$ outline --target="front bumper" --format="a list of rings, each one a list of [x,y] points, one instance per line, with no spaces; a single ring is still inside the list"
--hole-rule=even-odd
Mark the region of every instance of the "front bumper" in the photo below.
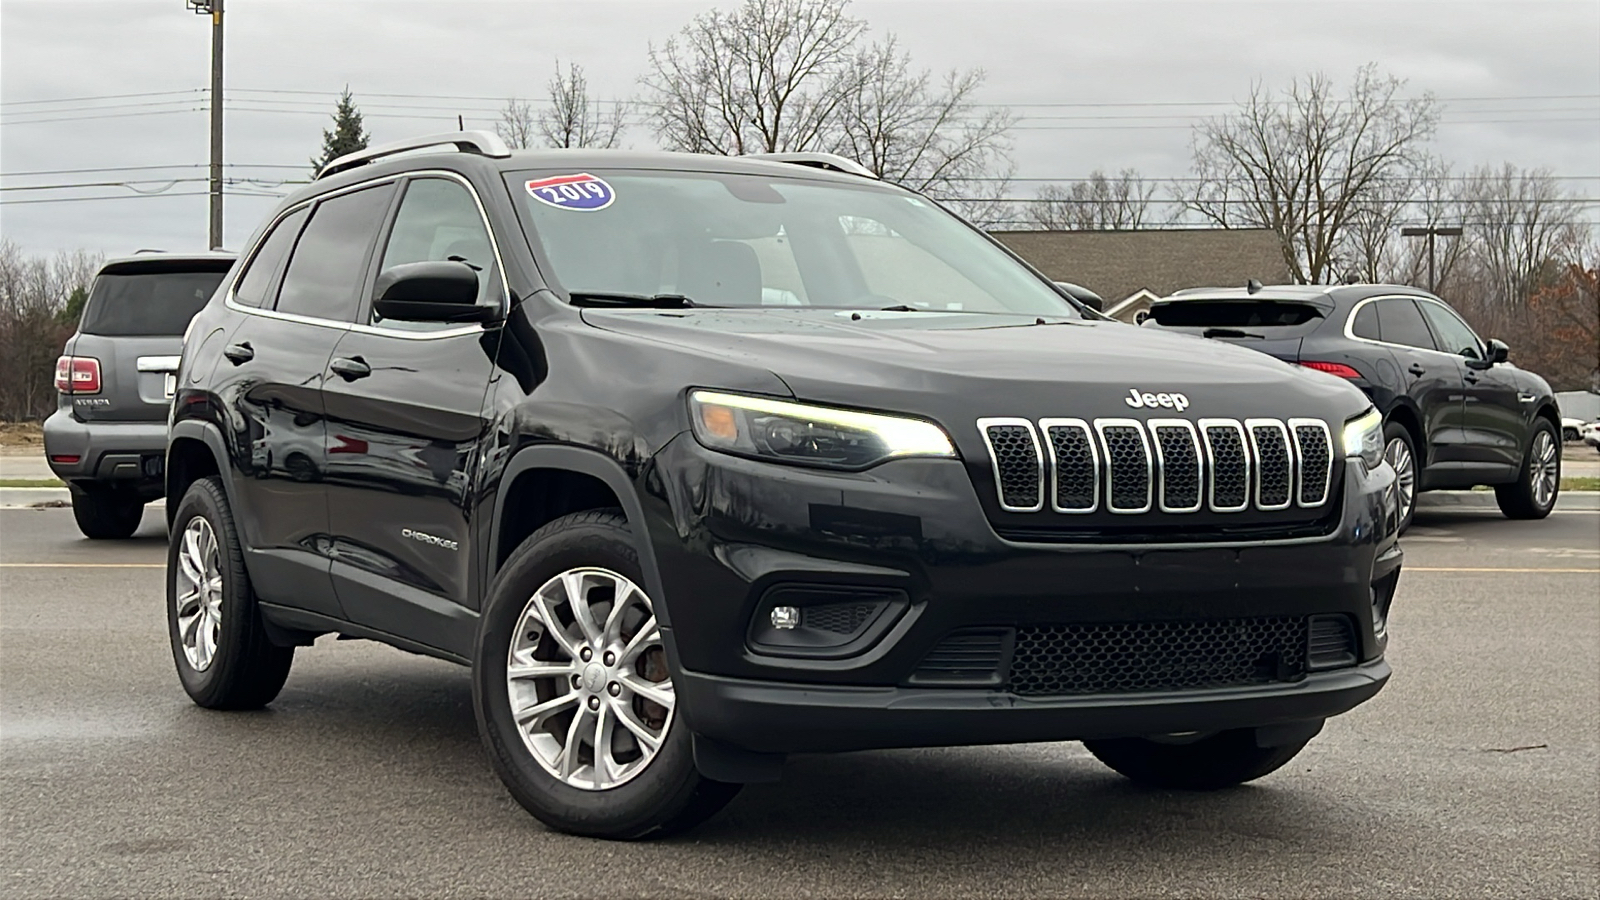
[[[1386,466],[1372,472],[1349,460],[1327,534],[1282,540],[1177,544],[1042,544],[1002,539],[985,516],[965,467],[952,460],[902,460],[848,475],[794,468],[715,454],[684,436],[662,449],[641,481],[651,545],[666,602],[657,604],[678,681],[679,711],[697,733],[748,750],[772,753],[1127,736],[1254,726],[1317,719],[1341,713],[1373,696],[1387,680],[1382,621],[1374,622],[1374,587],[1395,585],[1402,558],[1394,536],[1393,474]],[[1160,693],[1127,692],[1022,697],[1009,690],[1003,666],[993,685],[920,687],[912,676],[950,634],[972,628],[1170,622],[1259,617],[1306,617],[1346,615],[1354,627],[1351,664],[1272,683]],[[904,599],[897,618],[867,642],[831,657],[777,654],[753,641],[752,622],[764,617],[774,587],[792,586],[893,594]]]
[[[45,451],[51,469],[61,479],[69,482],[102,481],[160,487],[167,442],[167,424],[165,420],[144,422],[112,422],[79,420],[68,409],[59,409],[45,420],[43,428]],[[77,457],[77,462],[57,462],[58,457]]]
[[[762,682],[683,672],[674,677],[675,690],[696,733],[748,750],[765,753],[829,752],[908,747],[970,745],[1073,740],[1212,731],[1323,719],[1346,712],[1375,695],[1389,678],[1390,668],[1382,658],[1356,667],[1312,674],[1298,683],[1179,693],[1042,698],[1024,698],[1002,692],[898,687],[851,687]]]

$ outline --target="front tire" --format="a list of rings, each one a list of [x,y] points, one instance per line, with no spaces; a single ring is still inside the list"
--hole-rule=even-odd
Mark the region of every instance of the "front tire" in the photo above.
[[[554,829],[578,835],[627,840],[668,834],[698,825],[728,803],[740,787],[703,778],[694,765],[690,732],[679,715],[654,604],[643,588],[643,575],[626,519],[616,510],[593,510],[561,517],[535,532],[509,558],[497,576],[481,617],[473,668],[474,705],[480,732],[493,766],[515,799],[534,816]]]
[[[1559,493],[1561,453],[1554,428],[1548,421],[1539,418],[1532,432],[1515,482],[1496,486],[1495,491],[1498,504],[1504,515],[1512,519],[1532,520],[1545,518],[1553,510]]]
[[[1221,732],[1191,743],[1179,744],[1163,743],[1144,738],[1131,738],[1084,741],[1084,745],[1103,763],[1132,781],[1159,788],[1190,790],[1213,790],[1230,787],[1265,776],[1288,762],[1305,747],[1309,739],[1281,746],[1264,748],[1256,745],[1254,728]]]
[[[1419,470],[1416,448],[1410,433],[1404,426],[1396,422],[1388,422],[1384,428],[1385,451],[1384,456],[1396,473],[1396,490],[1399,508],[1398,532],[1402,533],[1409,528],[1414,517],[1419,479]]]
[[[265,632],[228,502],[217,477],[207,477],[192,483],[176,510],[169,540],[167,590],[169,635],[179,678],[186,692],[197,705],[212,709],[255,709],[273,701],[285,683],[293,658],[294,648],[274,646]]]
[[[139,527],[145,504],[133,492],[102,485],[83,485],[71,484],[69,488],[75,521],[84,537],[97,540],[124,539],[132,536]]]

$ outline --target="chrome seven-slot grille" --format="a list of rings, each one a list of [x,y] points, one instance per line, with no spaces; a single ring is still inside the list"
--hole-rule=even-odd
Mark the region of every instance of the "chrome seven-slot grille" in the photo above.
[[[1332,475],[1333,451],[1328,425],[1319,419],[1188,419],[1046,418],[1036,422],[1022,418],[985,418],[977,421],[990,455],[1000,506],[1008,512],[1031,513],[1049,508],[1058,513],[1077,514],[1105,511],[1134,515],[1157,509],[1165,513],[1238,512],[1253,508],[1263,511],[1319,507],[1327,503]]]

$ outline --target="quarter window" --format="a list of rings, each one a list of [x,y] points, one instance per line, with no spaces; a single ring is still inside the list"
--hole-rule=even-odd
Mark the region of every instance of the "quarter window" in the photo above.
[[[368,254],[394,191],[392,183],[337,196],[318,203],[291,256],[279,293],[276,309],[282,312],[346,322],[353,321],[359,302],[360,287],[365,280]]]
[[[1357,337],[1370,340],[1382,340],[1379,325],[1377,304],[1371,303],[1365,303],[1356,313],[1351,326],[1351,332]]]
[[[1453,311],[1438,303],[1428,301],[1424,301],[1419,304],[1436,337],[1440,350],[1457,354],[1470,359],[1482,359],[1480,350],[1481,344],[1476,335]]]
[[[1378,315],[1380,332],[1384,341],[1429,350],[1437,349],[1425,322],[1414,301],[1408,298],[1392,298],[1378,301],[1375,305],[1379,307]]]
[[[244,305],[255,307],[270,306],[267,296],[272,280],[304,224],[310,208],[301,208],[284,217],[266,236],[235,286],[234,292],[236,301]]]
[[[473,195],[457,181],[438,178],[425,178],[409,181],[381,260],[380,271],[399,265],[418,262],[455,260],[466,263],[478,271],[480,302],[488,297],[496,270],[495,260],[488,232]],[[458,327],[456,323],[426,323],[380,320],[374,311],[372,323],[399,330],[422,331]]]

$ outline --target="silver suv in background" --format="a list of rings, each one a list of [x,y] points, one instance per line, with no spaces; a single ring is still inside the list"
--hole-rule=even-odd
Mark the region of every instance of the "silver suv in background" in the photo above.
[[[55,383],[59,393],[58,410],[44,422],[44,448],[52,470],[69,485],[76,522],[85,536],[96,539],[128,538],[138,527],[144,504],[163,496],[168,411],[185,330],[195,313],[203,307],[234,262],[233,254],[209,252],[184,254],[148,254],[106,262],[95,276],[77,331],[69,338],[56,366]]]

